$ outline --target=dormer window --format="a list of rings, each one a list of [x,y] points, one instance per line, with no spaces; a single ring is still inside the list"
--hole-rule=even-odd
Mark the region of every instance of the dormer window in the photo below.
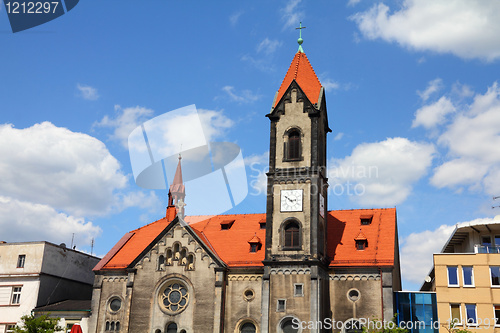
[[[292,128],[285,134],[284,151],[283,159],[286,161],[298,161],[302,160],[301,137],[302,136],[300,130],[296,128]]]
[[[367,246],[368,244],[366,236],[363,233],[360,228],[360,231],[358,235],[354,238],[356,245],[356,249],[359,250],[364,250]]]
[[[221,227],[221,230],[229,230],[232,226],[235,220],[225,220],[220,223]]]
[[[265,218],[259,221],[260,229],[266,229],[266,220]]]
[[[370,225],[372,221],[373,215],[361,215],[360,218],[361,225]]]
[[[256,234],[247,242],[250,244],[250,252],[253,253],[254,253],[260,250],[262,245],[262,243],[259,237],[258,238]]]

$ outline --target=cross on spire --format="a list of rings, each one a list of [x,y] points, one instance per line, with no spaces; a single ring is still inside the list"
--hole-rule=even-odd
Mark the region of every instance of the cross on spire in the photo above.
[[[302,29],[306,28],[307,27],[302,27],[301,21],[299,25],[299,27],[295,29],[298,30],[299,30],[299,37],[297,41],[299,45],[299,47],[298,51],[304,53],[304,52],[301,45],[303,42],[303,40],[301,36]]]

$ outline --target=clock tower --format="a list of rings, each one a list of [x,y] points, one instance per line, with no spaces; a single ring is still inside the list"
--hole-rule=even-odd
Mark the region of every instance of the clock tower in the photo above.
[[[263,306],[269,310],[263,312],[263,327],[269,327],[270,332],[277,326],[281,327],[288,314],[294,318],[307,321],[323,320],[328,301],[328,282],[326,244],[327,191],[328,187],[326,169],[326,136],[329,130],[324,90],[302,48],[302,38],[298,38],[299,48],[276,95],[270,112],[267,116],[271,121],[269,167],[267,189],[266,224],[266,238],[263,287]],[[321,330],[310,330],[310,332],[321,332]]]

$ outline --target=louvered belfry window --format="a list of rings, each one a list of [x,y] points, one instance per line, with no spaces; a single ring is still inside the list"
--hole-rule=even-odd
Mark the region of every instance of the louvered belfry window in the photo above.
[[[301,145],[300,132],[296,130],[294,130],[289,133],[288,140],[288,154],[287,158],[290,160],[295,160],[300,159],[300,147]]]

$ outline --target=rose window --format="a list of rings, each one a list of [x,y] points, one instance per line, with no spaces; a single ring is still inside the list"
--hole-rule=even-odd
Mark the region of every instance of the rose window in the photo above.
[[[173,313],[177,313],[183,311],[186,307],[188,303],[189,299],[189,295],[186,287],[182,284],[178,282],[167,284],[167,285],[160,290],[159,301],[161,306],[167,311]]]

